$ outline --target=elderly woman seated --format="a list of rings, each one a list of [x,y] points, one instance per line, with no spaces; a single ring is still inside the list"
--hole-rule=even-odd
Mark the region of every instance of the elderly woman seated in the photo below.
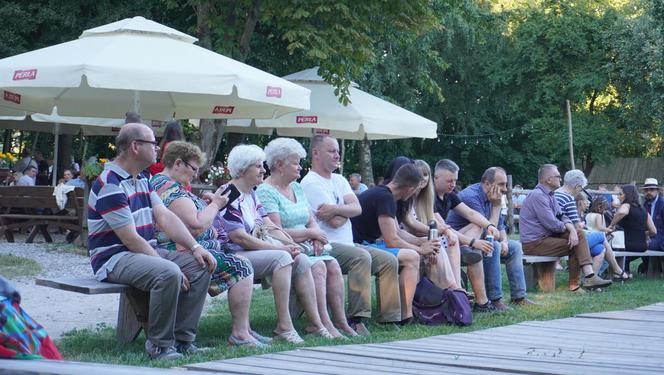
[[[267,161],[271,174],[262,185],[258,186],[257,193],[270,219],[277,225],[283,228],[292,238],[294,242],[300,244],[302,251],[306,252],[312,265],[310,270],[314,276],[318,313],[328,331],[335,337],[341,336],[336,327],[351,336],[357,336],[356,332],[348,325],[344,310],[344,283],[342,273],[338,261],[329,255],[322,255],[324,246],[328,243],[327,235],[318,226],[303,190],[297,181],[300,177],[300,160],[306,156],[306,152],[297,140],[286,138],[277,138],[269,143],[265,149]],[[328,302],[334,319],[334,325],[328,313]]]
[[[251,300],[253,281],[253,270],[249,261],[241,256],[225,253],[221,242],[217,240],[217,232],[211,225],[218,213],[228,203],[228,197],[219,194],[205,193],[202,199],[184,189],[197,174],[199,166],[205,163],[205,156],[197,146],[184,142],[172,142],[162,159],[166,168],[162,172],[152,177],[151,183],[166,206],[178,216],[188,228],[199,244],[209,251],[217,261],[217,267],[212,277],[209,294],[213,296],[228,290],[229,309],[232,317],[232,332],[228,340],[229,345],[263,347],[271,340],[251,330],[249,322],[249,308]],[[174,251],[179,250],[179,246],[168,238],[163,231],[157,231],[157,239],[161,247]]]
[[[306,329],[310,334],[332,339],[331,334],[322,323],[317,310],[311,267],[306,255],[300,254],[299,246],[270,242],[253,234],[259,233],[261,228],[276,227],[267,215],[253,188],[263,183],[265,153],[260,147],[253,145],[240,145],[233,148],[228,156],[227,165],[232,178],[230,183],[220,189],[233,188],[237,189],[237,199],[229,203],[228,207],[222,211],[220,218],[221,226],[231,249],[249,259],[255,270],[254,276],[259,279],[270,279],[274,296],[278,322],[274,332],[276,337],[295,344],[303,341],[293,327],[288,303],[295,300],[295,296],[290,296],[292,281],[294,293],[304,308],[311,324]]]

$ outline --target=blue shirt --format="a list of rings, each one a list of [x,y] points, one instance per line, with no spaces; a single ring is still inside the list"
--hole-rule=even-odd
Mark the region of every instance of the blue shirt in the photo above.
[[[562,213],[558,204],[555,199],[553,191],[546,186],[540,183],[535,188],[526,198],[521,209],[519,222],[520,238],[521,242],[525,244],[539,240],[566,231],[565,223],[572,223],[569,218]]]
[[[489,200],[485,192],[483,191],[481,183],[476,183],[469,186],[456,195],[459,199],[470,208],[482,214],[485,218],[490,219],[493,205]],[[470,223],[468,220],[453,210],[450,211],[446,223],[456,230],[459,230]],[[497,229],[501,230],[505,229],[502,215],[500,214]]]

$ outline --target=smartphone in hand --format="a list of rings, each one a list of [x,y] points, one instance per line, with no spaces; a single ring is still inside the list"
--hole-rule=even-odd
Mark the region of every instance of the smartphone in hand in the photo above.
[[[223,191],[222,190],[221,195],[225,195],[226,193],[230,191],[229,198],[228,202],[224,208],[225,208],[230,204],[236,200],[241,194],[235,185],[231,184],[229,184],[227,188]]]

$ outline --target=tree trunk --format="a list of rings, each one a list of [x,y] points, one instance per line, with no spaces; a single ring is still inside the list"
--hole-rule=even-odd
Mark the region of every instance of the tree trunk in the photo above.
[[[6,129],[4,133],[3,149],[3,153],[7,153],[11,151],[12,132],[14,132],[10,129]]]
[[[207,162],[201,169],[205,170],[215,159],[220,144],[223,137],[225,128],[227,123],[227,119],[218,119],[214,120],[206,119],[201,119],[199,131],[200,133],[200,149],[207,154]]]
[[[360,145],[360,167],[362,179],[367,186],[372,186],[375,184],[373,175],[372,166],[372,160],[370,146],[370,141],[365,138]]]
[[[223,119],[221,120],[201,119],[199,128],[200,138],[200,149],[207,154],[207,164],[201,167],[204,171],[215,159],[219,146],[223,136],[227,120]],[[212,46],[210,25],[211,11],[210,1],[204,0],[199,2],[195,8],[197,17],[197,35],[199,39],[199,45],[204,48],[212,50]]]
[[[58,178],[63,175],[64,169],[69,168],[72,153],[73,135],[67,134],[58,135],[59,139],[58,158],[58,165],[54,167],[54,172]],[[80,168],[84,167],[81,163]]]

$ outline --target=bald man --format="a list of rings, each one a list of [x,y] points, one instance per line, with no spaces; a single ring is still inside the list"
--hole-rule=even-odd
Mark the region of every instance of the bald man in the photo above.
[[[113,163],[107,163],[105,169],[92,185],[90,190],[88,210],[88,243],[93,271],[97,280],[130,285],[149,294],[149,313],[145,347],[149,357],[156,360],[172,360],[181,358],[183,354],[198,353],[206,349],[194,346],[197,328],[212,273],[216,266],[216,261],[202,246],[198,244],[178,217],[165,207],[149,182],[149,175],[143,170],[155,162],[158,148],[152,129],[143,124],[130,123],[123,126],[116,139],[118,154]],[[169,251],[157,248],[154,239],[155,223],[159,225],[172,240],[185,247],[188,251]]]

